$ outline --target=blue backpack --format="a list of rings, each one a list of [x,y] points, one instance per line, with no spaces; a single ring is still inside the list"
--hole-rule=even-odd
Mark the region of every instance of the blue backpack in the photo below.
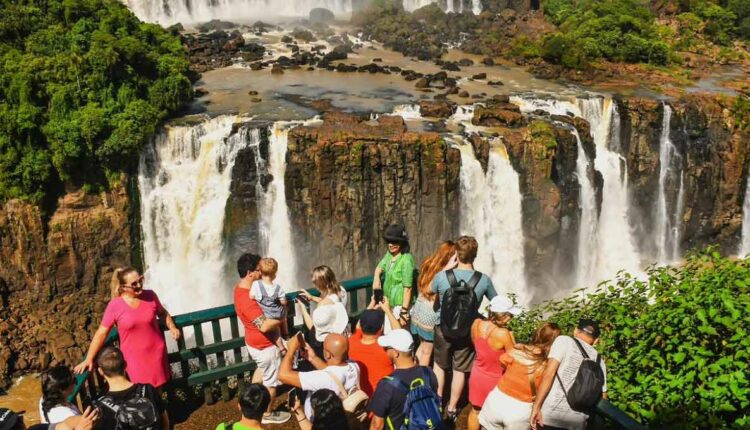
[[[389,417],[387,419],[388,425],[390,430],[441,430],[444,428],[442,418],[440,403],[440,399],[430,386],[430,374],[428,368],[419,366],[423,374],[423,378],[415,378],[409,386],[397,378],[389,376],[385,378],[390,384],[406,395],[406,399],[403,410],[405,419],[401,429],[394,429]]]

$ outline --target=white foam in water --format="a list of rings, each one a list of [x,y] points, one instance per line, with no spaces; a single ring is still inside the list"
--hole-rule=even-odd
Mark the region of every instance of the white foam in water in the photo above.
[[[518,175],[512,167],[504,151],[504,147],[493,147],[490,152],[486,175],[474,154],[471,145],[464,141],[461,136],[455,138],[463,143],[459,148],[461,155],[460,186],[460,229],[461,233],[475,236],[479,244],[479,252],[474,266],[490,277],[499,294],[512,293],[518,297],[519,303],[526,305],[529,299],[525,275],[524,242],[522,223],[521,195]]]
[[[397,116],[401,116],[405,120],[421,120],[422,118],[419,105],[409,104],[405,104],[403,105],[399,105],[394,108],[392,114]]]

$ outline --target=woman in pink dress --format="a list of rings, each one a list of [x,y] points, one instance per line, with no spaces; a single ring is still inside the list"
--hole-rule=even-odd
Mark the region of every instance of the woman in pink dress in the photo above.
[[[494,389],[503,373],[500,361],[501,355],[506,351],[510,351],[514,348],[515,342],[512,332],[506,328],[513,316],[520,313],[520,309],[514,306],[511,300],[503,296],[497,296],[491,300],[487,320],[477,319],[473,324],[471,330],[471,336],[476,352],[476,357],[470,374],[469,385],[469,401],[472,407],[468,419],[468,430],[479,430],[480,426],[478,418],[480,412],[489,393]]]
[[[97,355],[113,326],[117,326],[121,350],[127,364],[126,371],[131,382],[149,384],[157,388],[163,386],[170,378],[171,374],[167,356],[166,343],[157,319],[162,319],[176,341],[181,335],[171,316],[161,304],[155,292],[143,289],[143,278],[136,269],[129,267],[115,270],[112,279],[112,298],[107,306],[100,326],[94,336],[84,361],[74,368],[76,373],[82,373],[86,370],[91,371]]]

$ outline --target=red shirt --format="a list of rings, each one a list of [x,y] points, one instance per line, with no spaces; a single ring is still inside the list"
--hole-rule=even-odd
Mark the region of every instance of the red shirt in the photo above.
[[[256,349],[264,349],[274,345],[270,338],[257,327],[255,322],[262,323],[263,312],[257,302],[250,297],[250,290],[236,286],[234,292],[234,298],[235,310],[245,329],[245,341],[247,345]]]
[[[360,370],[360,381],[361,389],[370,396],[372,396],[379,381],[384,377],[389,375],[394,372],[394,367],[385,350],[376,342],[372,344],[362,344],[363,334],[359,328],[349,340],[349,358],[358,363]]]

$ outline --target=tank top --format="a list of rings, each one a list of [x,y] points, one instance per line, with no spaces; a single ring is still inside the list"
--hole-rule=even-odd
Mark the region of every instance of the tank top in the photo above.
[[[475,367],[481,371],[487,376],[491,376],[499,378],[503,374],[503,370],[500,364],[500,356],[505,353],[504,349],[497,351],[490,346],[488,339],[492,333],[497,327],[490,323],[486,322],[482,322],[477,336],[474,343],[476,352]]]
[[[529,403],[533,402],[535,393],[533,395],[530,376],[533,374],[535,389],[539,386],[545,365],[535,366],[533,361],[528,358],[525,353],[517,349],[514,349],[502,357],[502,361],[506,366],[504,374],[497,384],[499,390],[511,397],[523,402]]]

